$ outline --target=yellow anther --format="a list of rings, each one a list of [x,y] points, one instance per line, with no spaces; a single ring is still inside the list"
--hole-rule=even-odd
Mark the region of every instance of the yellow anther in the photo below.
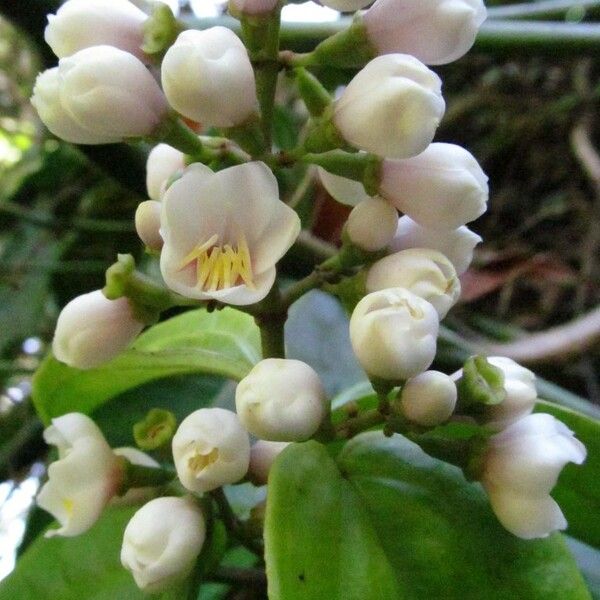
[[[69,518],[70,517],[71,517],[73,513],[74,509],[74,501],[70,499],[66,498],[65,497],[62,501],[63,506]]]
[[[203,454],[196,452],[193,456],[188,459],[188,465],[190,469],[196,473],[200,472],[218,460],[219,456],[219,452],[217,448],[213,448],[209,453]]]

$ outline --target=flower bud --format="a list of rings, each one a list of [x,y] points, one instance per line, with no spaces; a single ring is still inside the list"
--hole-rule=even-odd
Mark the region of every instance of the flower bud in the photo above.
[[[328,7],[341,12],[353,12],[361,9],[370,4],[372,0],[320,0],[321,4]]]
[[[414,156],[424,151],[432,140],[445,110],[445,103],[441,93],[441,79],[413,56],[401,54],[391,54],[376,58],[367,64],[352,80],[334,105],[333,121],[343,138],[354,146],[381,156],[391,158],[404,158]]]
[[[356,206],[360,203],[372,197],[368,195],[362,183],[337,175],[331,173],[320,167],[318,167],[319,178],[323,186],[326,190],[334,199],[343,204],[351,206]]]
[[[229,0],[229,10],[232,14],[241,15],[263,15],[272,12],[278,4],[279,0]]]
[[[166,189],[166,186],[170,178],[177,172],[185,168],[185,154],[166,144],[157,144],[148,155],[146,167],[146,184],[149,197],[153,200],[160,201]]]
[[[526,539],[547,537],[553,531],[566,529],[567,523],[558,505],[550,496],[550,492],[555,485],[561,470],[569,462],[582,465],[587,453],[585,447],[562,422],[547,414],[540,413],[527,416],[515,422],[500,433],[490,438],[488,448],[483,460],[481,481],[489,497],[493,510],[504,527],[517,536]]]
[[[346,226],[346,232],[351,242],[356,246],[366,251],[375,252],[383,249],[390,243],[396,232],[398,216],[396,209],[387,202],[379,198],[368,198],[356,206],[350,213]]]
[[[424,372],[409,380],[402,389],[400,399],[402,412],[409,420],[424,426],[431,427],[441,424],[450,418],[455,408],[457,399],[457,390],[454,381],[446,374],[434,370]]]
[[[465,226],[448,230],[440,230],[423,227],[407,216],[403,216],[398,221],[396,233],[390,245],[390,249],[396,252],[412,248],[428,248],[439,251],[447,257],[454,266],[458,275],[464,274],[472,261],[475,246],[481,242],[482,238]]]
[[[479,217],[485,212],[489,193],[487,177],[473,156],[465,149],[457,145],[442,143],[433,143],[421,154],[405,160],[384,160],[382,168],[382,178],[380,184],[380,194],[394,205],[398,210],[407,214],[421,226],[437,230],[453,230]]]
[[[366,282],[367,291],[371,292],[396,287],[403,287],[432,304],[438,313],[441,321],[457,301],[460,295],[461,286],[452,263],[442,254],[434,250],[416,248],[395,253],[377,261],[369,269]]]
[[[144,36],[143,27],[148,16],[128,0],[69,0],[60,7],[55,15],[48,15],[48,23],[44,34],[45,40],[57,57],[62,58],[73,54],[85,48],[102,45],[113,46],[135,55],[141,59],[145,58],[141,48]]]
[[[250,445],[248,433],[244,430],[236,414],[228,410],[217,408],[205,408],[192,413],[181,423],[172,441],[173,456],[178,476],[184,487],[193,492],[203,493],[224,485],[234,483],[243,478],[247,472],[250,458]]]
[[[131,572],[139,588],[149,593],[157,593],[167,589],[190,574],[204,544],[206,533],[205,521],[201,511],[191,498],[161,497],[150,501],[134,514],[125,529],[121,553],[121,564]]]
[[[365,371],[371,376],[394,381],[407,379],[427,370],[435,358],[439,321],[438,314],[431,304],[404,288],[391,288],[368,294],[357,304],[350,321],[350,337],[354,352]]]
[[[378,0],[363,16],[368,38],[379,54],[386,54],[398,52],[413,55],[426,64],[435,65],[446,64],[456,60],[468,52],[474,42],[479,29],[486,17],[486,9],[482,0]]]
[[[31,101],[42,120],[51,132],[69,142],[84,144],[100,144],[120,142],[128,138],[144,137],[152,133],[167,115],[167,104],[160,88],[146,67],[135,57],[129,53],[110,46],[96,46],[81,50],[73,55],[60,60],[58,68],[48,70],[38,76]]]
[[[52,420],[52,424],[44,432],[44,438],[47,443],[57,446],[60,458],[48,467],[48,479],[38,495],[37,502],[39,507],[51,513],[59,522],[62,527],[46,532],[46,538],[58,535],[68,537],[75,536],[85,532],[97,521],[106,505],[119,489],[123,475],[119,459],[109,446],[99,429],[89,417],[78,413],[71,413]]]
[[[327,412],[327,400],[319,376],[310,366],[298,360],[284,359],[265,359],[258,363],[238,385],[236,391],[236,409],[241,422],[248,431],[257,437],[271,441],[303,441],[308,439],[316,432]]]
[[[136,209],[135,218],[135,226],[137,234],[145,245],[152,250],[160,251],[163,245],[163,240],[160,231],[160,224],[161,206],[160,202],[149,200],[140,203]]]
[[[204,124],[219,127],[231,127],[242,124],[249,119],[257,110],[256,88],[254,74],[246,48],[238,37],[230,29],[218,26],[201,31],[189,30],[180,34],[163,59],[161,70],[163,88],[171,106],[185,117]]]
[[[116,300],[109,300],[98,290],[76,297],[65,306],[59,316],[52,345],[53,353],[58,360],[72,367],[83,369],[93,368],[111,360],[127,348],[144,327],[144,324],[136,319],[131,304],[127,298],[120,298]]]
[[[273,463],[277,457],[289,444],[288,442],[276,442],[260,440],[251,447],[249,474],[251,481],[256,485],[263,485],[267,484],[269,472]]]

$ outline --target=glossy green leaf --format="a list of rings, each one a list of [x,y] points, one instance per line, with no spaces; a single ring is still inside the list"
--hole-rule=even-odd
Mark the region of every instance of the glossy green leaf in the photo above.
[[[583,465],[568,464],[561,473],[559,481],[552,494],[561,507],[569,524],[568,533],[594,547],[600,548],[600,421],[549,402],[539,401],[536,406],[536,411],[549,413],[567,425],[575,434],[578,439],[585,444],[588,453],[587,458]]]
[[[140,336],[131,348],[112,361],[99,368],[83,371],[66,366],[49,355],[34,377],[33,400],[41,419],[47,424],[51,418],[73,411],[89,413],[117,395],[149,381],[175,375],[198,373],[217,375],[240,380],[260,358],[260,346],[258,330],[251,316],[229,308],[210,313],[204,310],[190,311],[154,326]]]
[[[294,445],[285,450],[276,462],[270,479],[265,537],[270,600],[311,600],[316,597],[331,600],[392,600],[434,598],[449,600],[504,600],[508,598],[551,600],[588,600],[590,596],[562,537],[557,534],[546,540],[523,541],[506,532],[495,518],[479,485],[466,482],[458,469],[429,457],[413,444],[398,435],[388,439],[376,431],[353,439],[340,454],[337,465],[324,447],[312,442]]]

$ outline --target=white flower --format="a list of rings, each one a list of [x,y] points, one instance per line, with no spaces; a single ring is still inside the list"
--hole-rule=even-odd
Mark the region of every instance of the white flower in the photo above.
[[[146,67],[134,55],[110,46],[94,46],[80,51],[59,61],[59,67],[41,73],[37,79],[31,100],[41,119],[52,133],[69,142],[84,144],[101,144],[118,142],[128,138],[142,137],[151,134],[167,115],[167,104],[160,88]]]
[[[363,16],[369,39],[379,54],[398,52],[410,54],[427,64],[436,65],[445,64],[456,60],[468,52],[474,42],[479,29],[486,17],[486,9],[482,0],[378,0]]]
[[[442,230],[423,227],[407,216],[403,216],[398,221],[396,233],[390,245],[390,249],[395,252],[412,248],[430,248],[438,251],[445,255],[453,264],[458,275],[463,274],[468,268],[473,258],[474,247],[481,242],[482,238],[465,226],[454,229]]]
[[[99,429],[89,417],[78,413],[71,413],[52,420],[52,424],[44,431],[44,438],[47,443],[57,446],[60,458],[48,467],[48,480],[41,489],[37,499],[38,506],[52,514],[59,521],[61,528],[47,531],[46,538],[57,535],[69,537],[78,535],[86,531],[97,521],[106,505],[117,492],[122,481],[123,475],[120,460],[113,452]]]
[[[364,250],[373,252],[383,249],[390,243],[394,236],[397,228],[398,214],[395,208],[385,201],[379,198],[368,198],[360,203],[351,211],[346,224],[346,232],[351,242],[358,247]]]
[[[141,48],[144,36],[143,27],[148,16],[128,0],[69,0],[60,7],[55,15],[48,15],[48,23],[43,36],[57,57],[62,58],[73,54],[78,51],[92,46],[105,45],[113,46],[135,55],[141,59],[145,58]]]
[[[225,169],[216,173],[196,162],[184,171],[183,176],[171,185],[164,196],[161,228],[164,244],[161,256],[161,271],[166,284],[175,291],[187,297],[199,299],[213,299],[230,304],[241,305],[256,303],[265,297],[273,285],[276,273],[275,264],[293,244],[300,231],[300,221],[296,213],[279,199],[278,184],[273,174],[264,163],[254,162]]]
[[[372,0],[320,0],[321,4],[330,8],[343,12],[353,12],[361,9],[370,4]]]
[[[400,398],[402,412],[409,420],[424,426],[431,427],[445,422],[450,418],[455,408],[457,399],[457,391],[455,383],[449,375],[436,371],[426,371],[408,380],[402,389]]]
[[[257,111],[256,88],[254,74],[246,48],[238,37],[229,29],[220,26],[200,31],[191,29],[180,34],[163,59],[161,70],[163,88],[171,106],[187,118],[208,125],[220,127],[231,127],[244,123]]]
[[[367,64],[352,80],[334,105],[333,121],[343,138],[358,148],[389,158],[406,158],[423,152],[432,140],[445,110],[445,103],[441,94],[441,81],[439,77],[414,57],[402,54],[393,54],[378,57]]]
[[[350,337],[354,352],[362,366],[369,375],[390,380],[405,380],[427,370],[435,358],[439,321],[438,314],[431,304],[404,288],[392,288],[372,293],[364,297],[355,308],[350,321]]]
[[[455,229],[479,217],[485,212],[489,193],[487,177],[473,156],[462,147],[444,143],[433,143],[420,155],[404,160],[383,160],[380,194],[394,205],[400,211],[405,213],[422,226],[439,230],[450,230]]]
[[[444,318],[450,309],[459,299],[461,287],[453,265],[444,255],[434,250],[419,248],[415,248],[398,252],[385,257],[374,263],[369,269],[366,282],[367,291],[371,292],[396,287],[403,287],[432,304],[439,314],[440,319]]]
[[[160,217],[162,208],[159,202],[153,200],[149,200],[140,203],[136,209],[135,218],[135,226],[137,234],[145,245],[152,250],[161,250],[163,242],[160,232]]]
[[[321,167],[318,167],[318,171],[321,182],[326,190],[334,199],[343,204],[351,206],[355,206],[367,199],[371,198],[366,192],[362,183],[340,176],[330,173]]]
[[[289,444],[288,442],[278,442],[258,440],[251,448],[249,471],[249,476],[252,482],[256,485],[263,485],[267,484],[269,472],[273,463],[277,457]]]
[[[185,168],[185,154],[166,144],[157,144],[148,155],[146,167],[146,184],[149,197],[153,200],[160,201],[163,195],[169,180],[174,174]]]
[[[236,409],[241,422],[248,431],[259,438],[271,441],[303,441],[311,437],[318,429],[328,409],[325,393],[318,375],[309,365],[298,360],[286,359],[265,359],[258,363],[238,385],[236,391]]]
[[[273,11],[280,0],[229,0],[229,10],[234,13],[236,12],[241,14],[252,15],[261,15]]]
[[[555,485],[561,470],[569,461],[580,465],[586,458],[586,448],[562,422],[547,414],[533,414],[520,419],[498,434],[489,439],[489,447],[485,456],[481,481],[489,497],[493,510],[504,527],[517,536],[526,539],[546,537],[555,530],[562,530],[567,527],[567,523],[558,505],[550,496],[550,492]]]
[[[205,541],[206,531],[205,521],[201,511],[191,498],[161,497],[150,501],[135,513],[125,529],[121,553],[121,564],[131,572],[139,588],[149,593],[157,593],[167,589],[190,574]]]
[[[181,423],[172,440],[173,456],[179,479],[188,490],[198,493],[203,493],[224,485],[234,483],[242,479],[247,472],[250,458],[250,445],[248,433],[243,428],[236,414],[230,411],[218,408],[205,408],[192,413]]]
[[[59,316],[52,345],[53,353],[58,360],[76,368],[83,369],[93,368],[111,360],[127,348],[144,327],[144,324],[136,319],[128,299],[109,300],[98,290],[76,297],[65,306]]]

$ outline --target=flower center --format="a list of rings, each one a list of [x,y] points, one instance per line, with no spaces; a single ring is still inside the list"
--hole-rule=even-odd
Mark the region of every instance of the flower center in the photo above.
[[[207,241],[194,247],[192,251],[181,261],[180,271],[191,264],[196,263],[196,287],[202,291],[216,291],[243,284],[254,290],[253,274],[250,253],[245,236],[241,233],[234,248],[231,244],[218,245],[218,236],[214,235]]]
[[[198,474],[206,468],[218,460],[219,456],[219,451],[217,448],[213,448],[210,452],[203,454],[196,451],[196,453],[188,459],[188,466],[194,473]]]

